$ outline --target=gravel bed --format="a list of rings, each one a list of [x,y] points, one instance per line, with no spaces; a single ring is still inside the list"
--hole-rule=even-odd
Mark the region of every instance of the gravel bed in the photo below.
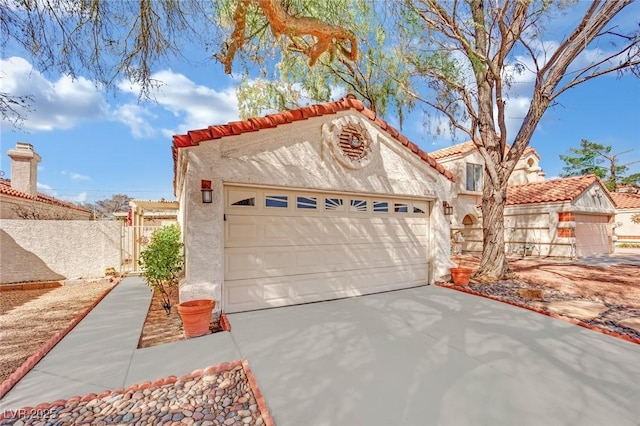
[[[237,362],[230,365],[211,368],[178,378],[169,378],[159,383],[135,386],[125,391],[109,392],[100,396],[93,395],[72,398],[66,401],[57,401],[51,404],[42,404],[33,408],[27,407],[21,410],[3,413],[5,418],[0,421],[0,425],[36,425],[40,426],[67,425],[189,425],[258,426],[271,424],[270,416],[265,419],[250,385],[250,381],[241,362]],[[219,371],[221,367],[230,369]]]
[[[472,282],[463,288],[485,295],[505,301],[530,307],[547,312],[551,312],[550,310],[540,306],[541,302],[545,303],[557,301],[576,300],[591,300],[583,295],[563,292],[546,285],[535,284],[520,280],[503,280],[495,283],[488,283]],[[621,335],[640,340],[640,332],[620,325],[618,321],[632,317],[640,317],[640,309],[635,309],[622,305],[603,302],[608,309],[593,320],[581,320],[582,322],[594,327],[617,333]],[[518,295],[518,289],[543,289],[543,298],[535,300],[524,299]],[[443,285],[454,288],[461,288],[450,283],[444,283]]]

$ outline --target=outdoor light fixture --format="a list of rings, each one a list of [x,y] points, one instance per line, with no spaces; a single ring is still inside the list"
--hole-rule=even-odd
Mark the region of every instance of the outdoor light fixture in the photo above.
[[[202,203],[207,204],[212,202],[213,195],[213,191],[211,187],[211,181],[209,180],[202,180],[201,183]]]
[[[450,205],[447,201],[443,201],[443,206],[444,214],[445,216],[449,216],[453,214],[453,206]]]

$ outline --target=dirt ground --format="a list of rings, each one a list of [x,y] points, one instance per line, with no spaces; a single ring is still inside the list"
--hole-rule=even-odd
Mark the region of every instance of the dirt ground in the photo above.
[[[168,316],[161,305],[161,298],[158,293],[154,293],[142,331],[139,343],[138,348],[144,348],[186,339],[183,330],[182,321],[177,311],[178,299],[177,289],[171,295],[172,308]],[[210,333],[222,331],[219,321],[215,320],[210,324]]]
[[[587,299],[612,304],[623,305],[633,309],[640,309],[640,267],[631,265],[601,266],[593,266],[578,264],[574,262],[533,258],[510,259],[510,265],[513,271],[519,279],[533,283],[541,284],[555,289],[564,293],[575,295]],[[479,257],[461,256],[464,266],[477,268],[479,264]]]
[[[108,290],[113,287],[114,283],[103,281],[82,285],[64,286],[55,288],[32,290],[13,290],[0,292],[0,339],[2,346],[0,353],[0,382],[4,381],[34,353],[55,334],[66,327],[82,312],[91,305]]]

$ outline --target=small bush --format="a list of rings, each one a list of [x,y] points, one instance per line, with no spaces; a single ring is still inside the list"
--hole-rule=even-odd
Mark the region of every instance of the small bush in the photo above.
[[[159,229],[154,232],[149,243],[141,253],[140,265],[145,269],[143,274],[147,285],[162,295],[162,306],[169,316],[172,306],[170,297],[173,290],[177,285],[183,269],[184,263],[183,245],[180,238],[180,229],[175,225],[170,225]]]

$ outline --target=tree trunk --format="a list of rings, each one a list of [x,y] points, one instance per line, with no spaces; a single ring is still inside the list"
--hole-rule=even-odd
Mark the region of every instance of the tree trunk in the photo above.
[[[475,277],[484,280],[493,281],[507,278],[511,273],[505,253],[504,230],[504,208],[506,200],[508,179],[506,179],[498,185],[492,185],[489,179],[485,179],[483,192],[482,211],[483,216],[482,220],[483,226],[483,251],[479,269],[476,273]]]

